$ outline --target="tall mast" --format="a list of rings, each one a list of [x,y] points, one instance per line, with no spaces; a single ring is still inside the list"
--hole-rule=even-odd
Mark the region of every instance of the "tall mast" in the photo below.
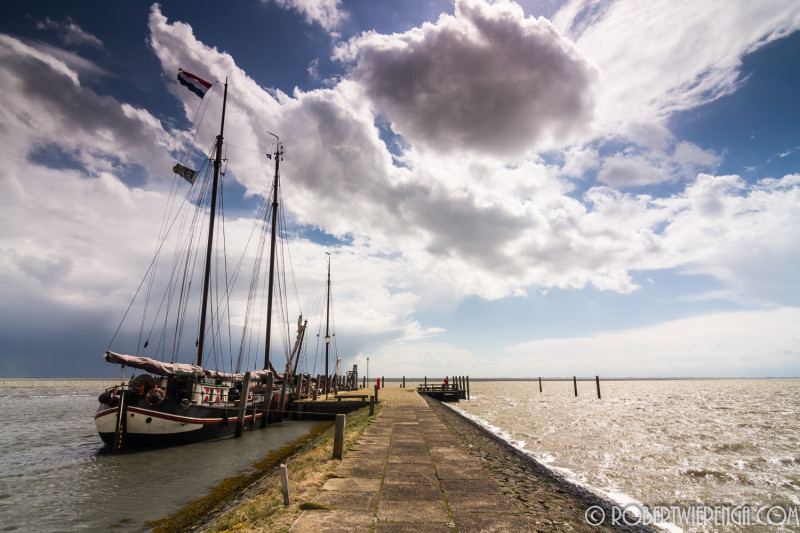
[[[276,226],[278,206],[279,167],[279,163],[283,153],[281,144],[277,135],[267,132],[277,138],[276,150],[274,154],[275,166],[273,189],[272,217],[270,257],[268,288],[267,318],[266,327],[266,340],[264,370],[270,370],[271,321],[274,279],[274,269],[276,245]]]
[[[330,336],[329,332],[330,304],[330,254],[326,252],[328,256],[327,283],[327,299],[326,322],[325,347],[325,368],[326,374],[325,387],[326,399],[327,399],[330,387],[329,384],[329,352]]]
[[[305,321],[302,327],[302,333],[299,340],[299,344],[297,350],[297,354],[292,375],[295,376],[297,375],[297,370],[303,343],[305,331],[308,320]]]
[[[216,205],[219,176],[222,157],[223,136],[228,83],[227,85],[227,77],[224,86],[224,91],[222,113],[220,132],[216,140],[216,155],[214,161],[214,172],[213,177],[208,236],[205,264],[203,290],[201,309],[200,325],[197,344],[197,351],[195,361],[197,366],[202,366],[202,362],[204,346],[204,339],[206,327],[211,265],[211,259],[213,244]]]

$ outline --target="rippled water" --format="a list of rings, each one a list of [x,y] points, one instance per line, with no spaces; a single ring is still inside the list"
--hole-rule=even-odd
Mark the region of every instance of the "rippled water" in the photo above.
[[[800,380],[679,380],[675,381],[601,381],[602,399],[598,400],[594,382],[578,382],[579,396],[574,397],[573,382],[544,382],[541,394],[537,382],[471,382],[471,401],[458,403],[459,409],[534,456],[538,460],[576,482],[619,503],[639,502],[651,506],[674,505],[686,508],[699,505],[746,506],[753,507],[780,505],[788,509],[800,507]],[[778,525],[737,525],[731,520],[709,525],[690,520],[681,526],[684,531],[800,531],[800,525],[792,516],[772,521]],[[667,524],[674,532],[682,529]]]
[[[208,488],[225,478],[248,469],[251,463],[307,433],[316,422],[294,421],[270,425],[266,431],[245,432],[241,439],[226,439],[171,448],[112,456],[98,453],[103,446],[93,422],[98,393],[114,383],[96,380],[0,380],[0,531],[101,531],[113,526],[115,531],[142,530],[145,522],[167,515],[207,492]]]

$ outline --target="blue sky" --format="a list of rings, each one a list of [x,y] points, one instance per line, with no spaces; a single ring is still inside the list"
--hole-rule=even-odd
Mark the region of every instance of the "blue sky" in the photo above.
[[[800,81],[800,7],[796,2],[579,0],[561,2],[254,0],[235,4],[184,2],[37,2],[0,4],[0,149],[4,163],[0,170],[0,376],[111,376],[117,373],[101,357],[148,266],[174,179],[170,172],[194,126],[197,108],[208,110],[198,129],[190,162],[198,165],[215,136],[222,92],[214,90],[202,102],[175,82],[178,67],[211,81],[229,79],[226,200],[231,248],[245,241],[271,173],[269,130],[279,134],[287,149],[281,176],[297,295],[287,306],[290,318],[303,311],[316,333],[327,257],[331,251],[337,352],[346,368],[370,360],[370,375],[513,377],[537,376],[752,377],[800,375]],[[138,353],[132,329],[124,325],[114,351]],[[320,372],[322,364],[311,346],[307,370]],[[232,330],[242,325],[240,315],[232,311]]]

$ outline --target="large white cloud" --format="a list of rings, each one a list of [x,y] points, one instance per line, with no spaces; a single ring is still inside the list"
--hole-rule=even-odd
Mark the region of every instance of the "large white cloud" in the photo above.
[[[330,89],[270,95],[239,70],[230,57],[197,41],[186,24],[168,23],[156,8],[151,18],[151,43],[167,74],[180,64],[205,65],[218,79],[228,74],[232,86],[230,106],[236,118],[229,121],[230,139],[264,139],[264,124],[274,124],[287,145],[283,167],[287,206],[299,222],[315,225],[334,235],[354,237],[378,254],[397,253],[420,274],[416,282],[442,285],[457,294],[495,298],[522,293],[533,287],[579,288],[589,285],[606,290],[626,292],[636,289],[629,272],[640,269],[696,265],[691,236],[669,229],[693,209],[696,167],[716,165],[716,157],[685,142],[625,159],[606,158],[600,165],[600,178],[617,185],[620,181],[657,182],[676,174],[688,180],[687,193],[664,199],[618,193],[604,187],[591,188],[583,197],[574,198],[569,183],[559,180],[560,169],[533,159],[510,166],[503,160],[462,151],[450,156],[410,148],[393,158],[382,141],[364,84],[345,80]],[[436,26],[386,39],[385,44],[417,37],[422,43],[450,37],[451,27],[503,24],[517,32],[540,30],[542,22],[521,18],[518,11],[505,3],[480,7],[475,3],[459,3],[456,17],[443,16]],[[753,213],[750,219],[765,242],[773,238],[765,230],[776,216],[796,232],[798,217],[776,214],[769,206],[759,204],[744,184],[744,190],[722,190],[718,201],[743,203]],[[261,185],[231,162],[235,174],[256,193],[266,179],[262,163],[249,163]],[[350,43],[350,48],[372,47],[382,36],[368,35]],[[775,196],[790,199],[797,189],[789,180]],[[657,177],[645,179],[649,171]]]
[[[367,94],[392,123],[392,128],[419,149],[426,147],[438,152],[469,150],[492,154],[513,155],[564,144],[586,135],[592,118],[594,70],[571,43],[562,37],[546,19],[526,18],[519,5],[505,1],[490,4],[474,0],[457,0],[454,15],[442,15],[436,23],[428,23],[402,34],[383,35],[373,32],[363,34],[338,49],[336,58],[356,62],[351,76],[364,85]]]
[[[591,145],[571,147],[562,165],[518,156],[527,144],[514,141],[491,157],[474,147],[470,138],[443,139],[445,155],[411,144],[391,154],[381,137],[375,110],[380,108],[408,138],[449,131],[401,126],[378,94],[369,92],[381,80],[363,78],[357,53],[355,75],[330,88],[287,94],[262,88],[228,55],[197,40],[188,24],[167,21],[156,6],[150,16],[150,47],[161,63],[168,88],[185,103],[186,115],[193,118],[199,100],[172,81],[179,66],[212,80],[229,78],[227,178],[239,180],[251,194],[264,194],[273,170],[263,156],[273,142],[265,130],[278,132],[287,146],[283,168],[284,199],[292,221],[311,225],[346,241],[334,253],[338,326],[370,340],[408,339],[401,351],[410,357],[439,350],[463,359],[465,352],[433,342],[417,353],[412,340],[442,332],[435,324],[420,324],[414,316],[421,309],[444,309],[470,294],[492,299],[525,294],[537,288],[594,288],[625,293],[636,289],[632,271],[667,268],[712,276],[726,285],[725,297],[748,304],[791,305],[799,291],[797,281],[800,183],[795,175],[749,183],[736,176],[697,175],[698,169],[716,165],[716,156],[670,138],[658,125],[639,124],[647,148],[608,158]],[[29,298],[71,309],[119,310],[132,279],[138,280],[148,262],[165,198],[159,178],[166,174],[182,136],[166,129],[150,113],[87,89],[81,81],[100,70],[76,55],[2,36],[0,40],[0,84],[5,104],[0,110],[0,153],[8,163],[2,167],[2,282],[8,302]],[[503,2],[487,6],[474,2],[459,2],[457,14],[398,36],[366,35],[350,43],[350,48],[378,53],[377,43],[407,42],[424,50],[458,35],[468,37],[454,53],[489,54],[492,44],[475,36],[502,27],[509,30],[496,51],[510,50],[516,35],[521,50],[533,43],[554,53],[542,65],[547,73],[559,58],[587,77],[578,92],[591,96],[591,70],[546,22],[523,18],[517,8]],[[578,115],[556,108],[521,135],[532,142],[563,141],[582,132]],[[608,186],[587,186],[582,193],[563,177],[581,178],[588,168],[608,185],[647,184],[680,177],[686,182],[662,197],[625,193]],[[324,274],[324,246],[297,239],[294,261],[300,287],[316,287]],[[209,147],[214,139],[221,98],[214,93],[202,103],[208,107],[196,146]],[[229,227],[231,240],[241,244],[253,221],[247,215]],[[475,93],[457,90],[446,114],[474,100]],[[46,164],[49,150],[73,162],[68,168]],[[134,187],[125,178],[135,164],[147,178]],[[386,64],[372,75],[393,77],[396,64]],[[537,69],[522,61],[526,84]],[[301,300],[313,300],[314,295],[302,289]],[[142,237],[139,243],[127,239],[132,233]]]
[[[276,4],[286,9],[294,9],[305,17],[306,21],[310,23],[319,23],[325,30],[332,31],[339,27],[344,20],[348,17],[347,12],[340,10],[341,0],[274,0]],[[267,2],[270,0],[262,0],[262,2]]]
[[[797,333],[797,325],[800,320],[800,307],[788,307],[775,309],[712,314],[667,322],[651,326],[581,337],[543,339],[508,347],[509,357],[494,362],[495,376],[572,376],[579,370],[583,377],[598,375],[608,377],[675,377],[704,376],[727,377],[750,376],[767,377],[797,375],[800,370],[800,337]]]
[[[697,1],[693,0],[658,0],[643,2],[636,0],[573,0],[566,3],[553,19],[555,25],[575,42],[577,47],[599,68],[601,81],[597,101],[598,118],[602,128],[631,135],[642,124],[662,121],[675,111],[689,109],[731,93],[740,85],[741,57],[763,45],[800,28],[800,4],[792,0],[753,2],[746,0]]]
[[[135,172],[138,182],[149,181],[155,189],[161,188],[158,177],[165,175],[172,162],[168,152],[179,144],[179,139],[168,131],[149,113],[95,92],[81,85],[79,76],[96,74],[99,70],[84,60],[64,52],[51,54],[51,48],[30,45],[8,36],[0,36],[0,89],[4,95],[4,104],[0,110],[0,126],[4,164],[0,173],[3,191],[3,269],[9,291],[32,297],[48,294],[50,298],[85,308],[98,295],[113,296],[113,286],[129,273],[125,263],[134,259],[125,247],[111,247],[126,230],[135,235],[150,224],[147,220],[155,214],[151,209],[155,192],[127,188],[119,178]]]

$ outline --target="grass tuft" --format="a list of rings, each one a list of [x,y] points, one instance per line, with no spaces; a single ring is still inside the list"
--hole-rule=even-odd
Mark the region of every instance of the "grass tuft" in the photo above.
[[[326,510],[331,508],[320,503],[311,502],[301,502],[298,506],[300,510]]]
[[[333,439],[333,422],[326,422],[315,427],[309,434],[253,463],[253,470],[224,480],[212,489],[209,494],[193,501],[173,514],[147,524],[156,533],[180,533],[188,531],[199,523],[208,515],[258,481],[265,479],[263,491],[247,502],[221,517],[212,528],[216,532],[253,531],[286,531],[303,510],[328,508],[310,501],[328,478],[337,477],[334,472],[340,461],[332,459]],[[357,441],[363,432],[380,411],[381,405],[376,404],[374,417],[369,417],[369,408],[364,408],[348,415],[345,433],[345,454]],[[276,469],[282,463],[288,464],[291,504],[288,508],[283,506],[283,497]]]
[[[154,533],[179,533],[187,530],[199,522],[203,517],[234,497],[283,463],[300,450],[311,445],[334,426],[332,422],[324,422],[313,428],[308,434],[277,450],[273,450],[264,458],[252,463],[252,470],[224,480],[212,488],[209,494],[194,500],[182,508],[166,517],[145,524],[152,528]]]

